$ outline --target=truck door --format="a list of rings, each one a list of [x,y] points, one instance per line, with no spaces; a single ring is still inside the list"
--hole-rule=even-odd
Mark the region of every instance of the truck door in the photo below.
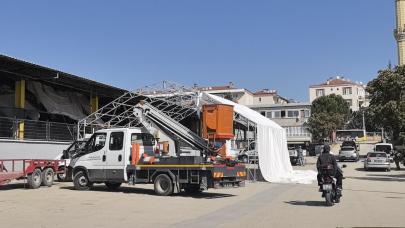
[[[124,147],[124,141],[125,139],[123,131],[118,131],[116,132],[111,132],[109,137],[108,148],[106,155],[106,180],[113,182],[123,182],[125,179],[124,174],[125,170],[124,155],[125,148]]]
[[[88,154],[85,156],[88,163],[89,164],[87,168],[89,173],[89,179],[92,181],[102,181],[105,179],[106,151],[106,145],[105,147],[107,135],[106,133],[95,133],[89,140],[84,147]]]

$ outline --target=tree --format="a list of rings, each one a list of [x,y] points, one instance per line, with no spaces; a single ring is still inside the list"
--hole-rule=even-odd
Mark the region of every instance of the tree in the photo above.
[[[314,139],[317,140],[328,138],[333,134],[331,133],[338,129],[342,129],[350,114],[349,104],[339,95],[331,94],[332,95],[324,96],[320,97],[314,100],[311,107],[311,116],[308,121],[308,125]]]
[[[369,107],[365,108],[361,108],[361,110],[353,112],[351,115],[349,122],[346,127],[348,129],[363,129],[363,113],[364,111],[365,122],[365,126],[367,131],[374,132],[381,131],[382,126],[381,124],[376,118],[374,111]]]
[[[375,121],[378,121],[386,129],[392,132],[393,140],[398,141],[400,137],[400,133],[405,131],[405,66],[399,66],[392,69],[381,70],[376,78],[369,82],[366,89],[370,97],[370,109],[375,113]]]

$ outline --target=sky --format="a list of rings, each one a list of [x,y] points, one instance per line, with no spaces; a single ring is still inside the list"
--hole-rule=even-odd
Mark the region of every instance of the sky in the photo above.
[[[396,44],[393,35],[395,24],[394,0],[342,0],[336,1],[314,0],[162,0],[68,1],[25,1],[5,0],[0,2],[0,53],[66,72],[130,90],[166,80],[190,86],[196,84],[202,86],[225,85],[232,81],[236,86],[254,91],[266,88],[277,90],[282,96],[299,101],[308,101],[308,86],[320,83],[333,76],[340,75],[355,81],[367,82],[376,77],[379,70],[387,67],[388,63],[397,64]]]

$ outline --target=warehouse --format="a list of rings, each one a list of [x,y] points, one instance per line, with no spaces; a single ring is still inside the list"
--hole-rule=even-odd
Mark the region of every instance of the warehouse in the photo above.
[[[0,157],[10,153],[15,154],[29,146],[31,153],[35,155],[38,151],[36,150],[47,151],[59,150],[76,138],[76,125],[78,121],[119,96],[125,92],[125,90],[77,76],[28,62],[4,55],[0,55],[0,136],[1,150]]]

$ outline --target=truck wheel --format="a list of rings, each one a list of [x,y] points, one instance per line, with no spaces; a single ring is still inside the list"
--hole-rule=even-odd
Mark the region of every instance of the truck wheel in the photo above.
[[[118,189],[121,185],[121,183],[113,182],[105,182],[106,187],[110,190],[114,190]]]
[[[34,189],[36,189],[40,187],[42,181],[41,178],[41,171],[40,169],[36,169],[30,174],[28,174],[27,180],[29,188]]]
[[[157,176],[154,182],[154,189],[157,195],[163,196],[167,196],[172,194],[174,189],[172,181],[170,177],[166,174],[161,174]]]
[[[74,184],[74,188],[77,190],[89,190],[92,185],[92,184],[89,180],[85,172],[84,171],[80,171],[74,176],[73,180]]]
[[[42,186],[46,186],[51,187],[54,181],[54,172],[52,168],[47,168],[43,170],[42,173],[41,180],[42,178]]]
[[[56,175],[59,182],[64,182],[66,178],[66,169],[65,172],[61,173],[57,173],[57,175]],[[58,168],[58,171],[62,171],[66,168],[63,166],[62,166]]]

